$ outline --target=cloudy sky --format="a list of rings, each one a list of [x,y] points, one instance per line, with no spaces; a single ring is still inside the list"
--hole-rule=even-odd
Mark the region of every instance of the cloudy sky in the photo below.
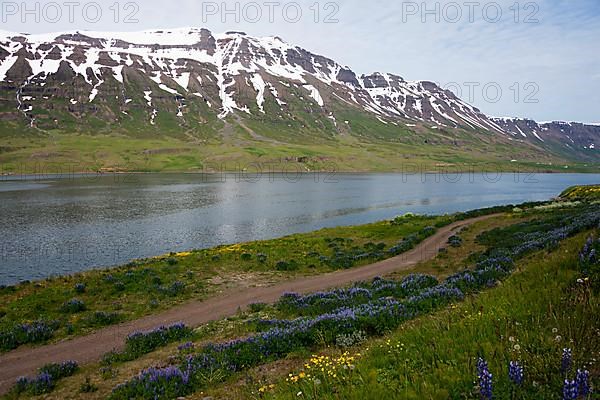
[[[488,114],[499,116],[518,116],[540,120],[567,120],[600,123],[600,0],[504,0],[488,1],[460,0],[420,1],[347,0],[334,2],[314,0],[278,1],[273,0],[204,2],[191,0],[141,0],[137,2],[108,0],[82,1],[70,6],[61,0],[49,1],[1,2],[2,30],[39,33],[69,30],[99,30],[120,31],[199,26],[218,32],[238,30],[257,36],[278,35],[288,42],[329,57],[352,68],[358,75],[375,71],[396,73],[408,80],[430,80],[450,89]]]

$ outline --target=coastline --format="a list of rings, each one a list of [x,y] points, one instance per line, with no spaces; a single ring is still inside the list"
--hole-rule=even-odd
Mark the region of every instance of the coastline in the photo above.
[[[529,175],[533,174],[554,175],[559,174],[574,175],[578,174],[593,175],[600,175],[600,165],[597,165],[598,170],[588,170],[584,171],[571,169],[559,170],[546,169],[542,171],[538,170],[516,170],[502,169],[496,170],[474,169],[461,169],[445,171],[434,170],[412,171],[393,170],[385,171],[348,170],[336,171],[321,170],[309,171],[294,171],[278,170],[260,171],[260,172],[244,170],[202,171],[176,170],[158,171],[118,171],[102,172],[76,171],[65,173],[4,173],[0,174],[0,182],[9,182],[34,180],[69,179],[86,178],[90,179],[113,176],[144,175],[204,175],[209,176],[230,175],[247,176],[250,181],[252,176],[259,175],[271,176],[276,175],[291,175],[308,176],[319,174],[334,176],[339,175],[345,176],[352,175],[405,175],[409,176],[420,175],[442,175],[465,174],[483,174],[488,173]]]
[[[177,252],[172,252],[139,258],[133,258],[123,263],[108,265],[93,266],[80,271],[62,274],[52,274],[44,278],[23,280],[12,284],[4,285],[0,284],[0,290],[25,285],[38,285],[44,282],[50,282],[56,280],[71,280],[84,277],[90,274],[98,274],[102,275],[127,268],[132,265],[145,264],[167,260],[172,257],[187,257],[192,254],[199,254],[205,252],[218,252],[228,249],[280,241],[290,239],[294,240],[298,237],[316,235],[329,231],[362,230],[369,226],[388,224],[391,220],[377,220],[365,224],[332,226],[310,231],[292,233],[278,237],[220,244],[216,246],[185,249]],[[440,219],[447,220],[440,227],[463,220],[472,214],[485,216],[500,212],[507,212],[519,205],[509,204],[476,209],[448,214],[415,214],[415,217],[433,221]],[[530,204],[542,205],[552,202],[552,198],[546,201],[527,203]]]

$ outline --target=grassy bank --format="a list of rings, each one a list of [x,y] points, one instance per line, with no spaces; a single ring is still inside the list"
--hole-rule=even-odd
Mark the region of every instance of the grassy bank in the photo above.
[[[567,189],[561,193],[560,197],[564,199],[572,201],[576,201],[595,202],[600,201],[600,185],[588,185],[586,186],[574,186]]]
[[[481,389],[477,387],[476,361],[479,356],[486,360],[492,373],[494,398],[509,399],[562,399],[564,378],[575,379],[576,369],[588,369],[591,373],[592,382],[597,385],[599,373],[597,358],[600,353],[597,320],[599,310],[598,294],[591,291],[588,281],[579,283],[578,254],[586,238],[587,232],[567,241],[550,254],[532,256],[519,265],[519,270],[499,287],[468,299],[445,310],[406,324],[383,339],[366,342],[349,350],[354,357],[351,370],[334,365],[327,368],[336,372],[336,377],[307,367],[290,371],[293,377],[303,377],[260,382],[237,393],[239,398],[289,399],[296,398],[319,399],[416,399],[479,398]],[[522,385],[515,385],[509,377],[508,368],[511,361],[519,363],[525,370]],[[573,357],[570,371],[561,372],[561,360],[564,348],[571,348]],[[328,354],[339,358],[341,353],[333,351]],[[307,360],[308,366],[315,363]]]
[[[576,380],[577,369],[588,371],[592,384],[597,383],[599,371],[595,361],[600,351],[597,320],[598,310],[598,267],[582,266],[580,254],[590,232],[585,232],[563,242],[560,246],[552,245],[542,252],[527,257],[520,262],[512,276],[494,288],[460,302],[456,302],[448,309],[404,323],[398,330],[393,330],[382,339],[366,340],[364,333],[345,338],[350,346],[331,346],[323,353],[299,360],[297,369],[289,369],[282,379],[266,379],[264,372],[252,374],[253,384],[243,384],[241,389],[232,382],[228,389],[237,388],[235,398],[258,398],[279,399],[294,398],[323,399],[440,398],[488,398],[478,381],[476,367],[478,357],[485,359],[493,373],[493,398],[512,399],[538,398],[543,399],[562,398],[564,379]],[[478,235],[477,242],[487,247],[486,254],[501,254],[500,249],[521,249],[523,239],[546,229],[549,225],[560,226],[558,212],[545,217],[515,224],[507,228],[494,229]],[[525,371],[521,384],[515,384],[508,375],[510,361]],[[561,372],[561,361],[565,347],[572,353],[568,368]],[[591,243],[600,248],[596,231]],[[589,398],[588,394],[576,398]],[[217,392],[220,399],[224,392]]]
[[[3,137],[0,149],[0,174],[24,174],[90,172],[105,170],[113,171],[162,172],[237,171],[244,168],[251,170],[262,164],[264,171],[284,171],[290,173],[310,171],[339,172],[402,172],[418,168],[420,172],[435,171],[450,173],[457,171],[474,171],[567,172],[600,172],[598,163],[580,163],[549,158],[541,162],[527,153],[506,157],[513,152],[505,146],[481,143],[474,147],[486,146],[485,151],[463,150],[453,145],[405,144],[374,141],[365,142],[351,136],[338,136],[338,141],[331,143],[298,144],[264,140],[255,140],[250,137],[221,137],[217,139],[200,139],[193,141],[165,136],[141,139],[117,135],[96,135],[53,134],[42,137]]]

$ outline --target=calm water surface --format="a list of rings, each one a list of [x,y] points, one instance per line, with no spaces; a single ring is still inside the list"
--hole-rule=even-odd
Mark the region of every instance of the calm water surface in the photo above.
[[[507,173],[502,175],[463,174],[444,177],[440,175],[404,176],[397,174],[378,174],[322,176],[307,175],[290,177],[267,175],[254,179],[241,179],[235,176],[176,174],[162,174],[90,177],[35,177],[17,180],[0,177],[0,285],[124,263],[131,259],[243,241],[270,238],[332,226],[358,224],[389,218],[408,212],[435,214],[463,211],[481,207],[549,199],[571,185],[600,183],[600,174],[549,174],[519,175]]]

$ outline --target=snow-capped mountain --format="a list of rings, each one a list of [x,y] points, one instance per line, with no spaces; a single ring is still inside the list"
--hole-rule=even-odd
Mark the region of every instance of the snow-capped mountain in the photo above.
[[[537,122],[531,119],[515,118],[491,118],[502,130],[518,138],[529,139],[533,138],[546,146],[565,152],[579,155],[586,159],[595,157],[598,153],[598,148],[600,140],[600,125],[592,124],[584,124],[576,122],[551,121],[545,122]]]
[[[230,124],[238,123],[261,136],[256,121],[274,128],[301,129],[326,136],[340,134],[351,128],[348,116],[359,114],[372,121],[359,134],[378,136],[376,125],[398,127],[398,137],[389,140],[403,140],[400,132],[419,132],[444,131],[439,140],[450,140],[456,132],[471,132],[476,135],[493,135],[502,141],[535,142],[535,146],[545,147],[546,142],[560,141],[570,151],[585,151],[593,155],[600,137],[599,127],[576,124],[560,126],[553,124],[538,124],[533,121],[490,118],[452,93],[428,81],[409,82],[396,75],[384,73],[360,75],[330,59],[289,44],[277,37],[254,38],[241,32],[214,34],[205,29],[184,28],[180,29],[117,33],[103,32],[72,32],[40,35],[0,32],[0,122],[15,130],[20,125],[39,131],[54,129],[84,131],[92,128],[97,130],[122,128],[129,131],[183,132],[193,136],[214,135]]]

